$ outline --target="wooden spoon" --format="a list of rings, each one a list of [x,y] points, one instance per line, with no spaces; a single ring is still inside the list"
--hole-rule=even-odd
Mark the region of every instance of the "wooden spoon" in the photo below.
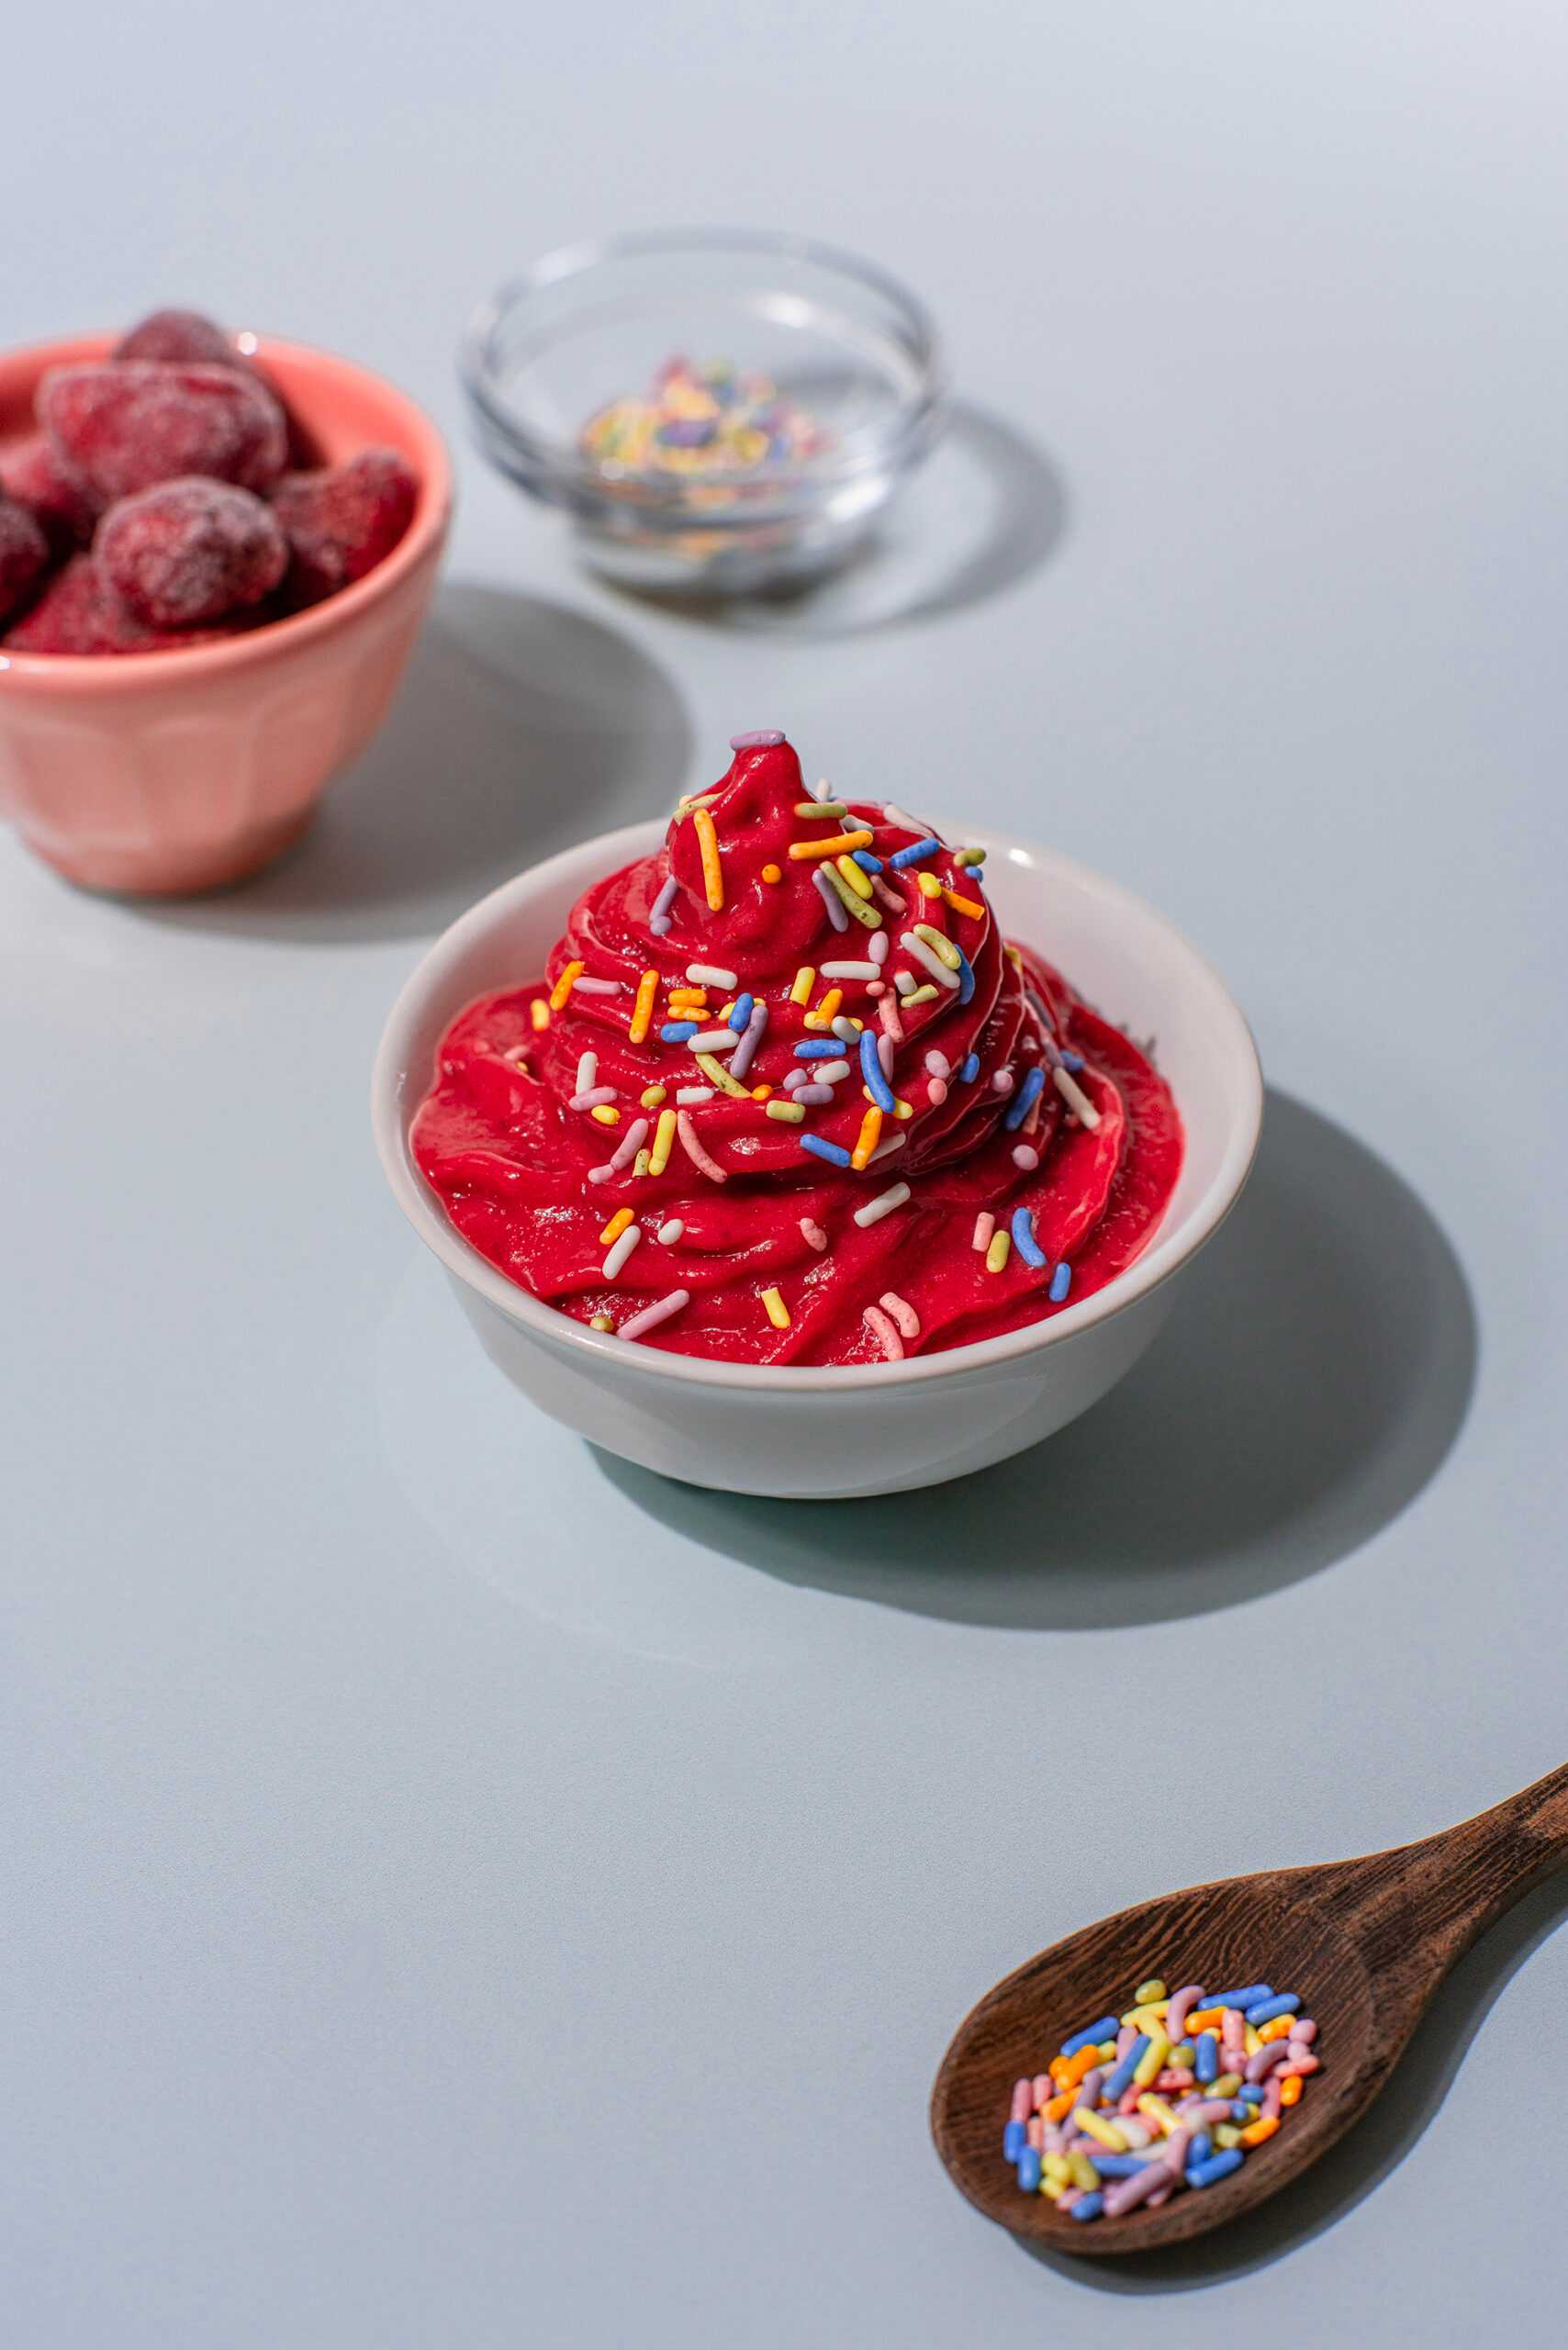
[[[940,2156],[958,2188],[981,2212],[1015,2234],[1080,2255],[1114,2255],[1173,2245],[1238,2218],[1305,2170],[1360,2117],[1383,2086],[1439,1983],[1476,1938],[1543,1878],[1568,1863],[1568,1765],[1482,1815],[1421,1841],[1349,1862],[1265,1872],[1182,1890],[1088,1927],[1027,1962],[990,1991],[961,2024],[934,2083],[930,2122]],[[1078,2223],[1043,2196],[1023,2192],[1001,2148],[1014,2081],[1042,2072],[1065,2039],[1098,2015],[1131,2007],[1133,1987],[1158,1975],[1171,1987],[1194,1980],[1212,1989],[1259,1979],[1297,1993],[1318,2023],[1321,2065],[1278,2133],[1214,2188],[1180,2190],[1166,2206]]]

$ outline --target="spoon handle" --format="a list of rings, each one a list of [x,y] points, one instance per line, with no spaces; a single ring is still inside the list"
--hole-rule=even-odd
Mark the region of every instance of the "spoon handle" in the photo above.
[[[1398,1972],[1419,1971],[1436,1983],[1477,1937],[1543,1879],[1568,1863],[1568,1766],[1563,1766],[1472,1819],[1410,1845],[1350,1864],[1343,1897],[1355,1911],[1370,1953]]]

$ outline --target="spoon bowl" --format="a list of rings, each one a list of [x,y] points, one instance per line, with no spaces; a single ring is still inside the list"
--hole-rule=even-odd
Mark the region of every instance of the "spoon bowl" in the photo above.
[[[992,1988],[962,2022],[933,2087],[931,2123],[938,2152],[956,2184],[980,2211],[1017,2235],[1073,2254],[1100,2256],[1171,2246],[1238,2217],[1306,2169],[1361,2116],[1383,2086],[1440,1981],[1481,1931],[1568,1858],[1568,1767],[1475,1818],[1412,1845],[1351,1861],[1272,1871],[1189,1887],[1088,1926],[1031,1959]],[[1101,2013],[1131,2008],[1135,1985],[1157,1975],[1171,1986],[1267,1981],[1300,1995],[1303,2012],[1316,2019],[1321,2065],[1281,2131],[1238,2169],[1208,2189],[1182,2189],[1159,2207],[1080,2223],[1045,2197],[1022,2190],[1001,2146],[1014,2082],[1042,2071],[1064,2041]]]

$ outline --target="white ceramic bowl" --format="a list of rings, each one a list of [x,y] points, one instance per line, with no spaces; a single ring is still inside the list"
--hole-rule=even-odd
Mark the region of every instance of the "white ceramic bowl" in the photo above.
[[[576,898],[597,877],[658,845],[664,825],[646,822],[588,842],[526,871],[486,897],[437,940],[398,995],[385,1030],[374,1072],[372,1107],[377,1149],[395,1196],[415,1230],[442,1264],[491,1360],[539,1407],[610,1451],[694,1484],[778,1497],[849,1498],[932,1485],[1001,1460],[1047,1437],[1096,1403],[1144,1352],[1170,1312],[1179,1274],[1217,1228],[1243,1189],[1260,1136],[1263,1085],[1245,1018],[1211,967],[1163,917],[1119,886],[1060,855],[987,831],[986,890],[1007,934],[1036,944],[1098,1009],[1142,1041],[1150,1037],[1184,1122],[1187,1149],[1177,1190],[1147,1251],[1110,1285],[1031,1328],[946,1351],[857,1368],[745,1367],[687,1358],[594,1333],[506,1281],[453,1229],[409,1154],[409,1125],[432,1078],[437,1044],[456,1013],[475,998],[537,977]]]

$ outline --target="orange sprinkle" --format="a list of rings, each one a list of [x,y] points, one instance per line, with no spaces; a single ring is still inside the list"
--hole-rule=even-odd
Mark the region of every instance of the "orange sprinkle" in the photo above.
[[[976,919],[983,919],[986,910],[981,903],[960,894],[947,886],[943,886],[941,894],[946,903],[958,912]]]
[[[698,808],[692,817],[700,852],[707,906],[713,913],[722,910],[725,901],[722,861],[716,832],[711,816],[706,808]]]
[[[1292,2076],[1281,2083],[1281,2106],[1287,2109],[1298,2103],[1302,2095],[1304,2084],[1301,2076]]]
[[[1065,2071],[1062,2076],[1067,2086],[1074,2087],[1102,2061],[1097,2047],[1091,2042],[1066,2062]]]
[[[1076,2088],[1072,2088],[1047,2102],[1041,2109],[1042,2120],[1053,2125],[1060,2122],[1072,2109],[1077,2100]]]
[[[782,870],[777,864],[769,862],[762,869],[761,878],[764,882],[769,885],[777,885],[782,881]]]
[[[550,994],[549,1004],[550,1010],[556,1013],[565,1007],[570,995],[574,980],[583,972],[584,965],[580,959],[573,959],[565,966]]]
[[[1260,2119],[1240,2132],[1240,2143],[1250,2148],[1263,2143],[1278,2131],[1281,2125],[1277,2116],[1271,2115]]]
[[[1191,2039],[1194,2033],[1199,2033],[1205,2030],[1219,2030],[1226,2011],[1223,2008],[1215,2007],[1189,2015],[1186,2020],[1185,2036]]]
[[[872,834],[868,829],[860,829],[813,841],[799,841],[790,844],[789,856],[792,860],[802,861],[837,856],[841,852],[851,852],[857,848],[871,846]]]
[[[843,990],[835,987],[829,989],[813,1009],[805,1013],[803,1023],[804,1027],[815,1030],[827,1030],[839,1011],[843,1001]]]
[[[623,1205],[613,1214],[599,1234],[600,1243],[608,1247],[612,1244],[633,1222],[633,1209]]]
[[[1261,2042],[1268,2042],[1287,2036],[1292,2028],[1294,2018],[1282,2015],[1277,2017],[1259,2030],[1259,2038]]]
[[[760,1102],[765,1102],[769,1099],[773,1091],[771,1085],[766,1084],[761,1084],[751,1089],[751,1098]]]
[[[641,1045],[648,1034],[658,984],[657,969],[648,968],[641,976],[629,1030],[629,1042]]]
[[[852,1151],[851,1165],[857,1171],[864,1171],[879,1140],[883,1116],[881,1110],[874,1102],[864,1113],[857,1139]]]

